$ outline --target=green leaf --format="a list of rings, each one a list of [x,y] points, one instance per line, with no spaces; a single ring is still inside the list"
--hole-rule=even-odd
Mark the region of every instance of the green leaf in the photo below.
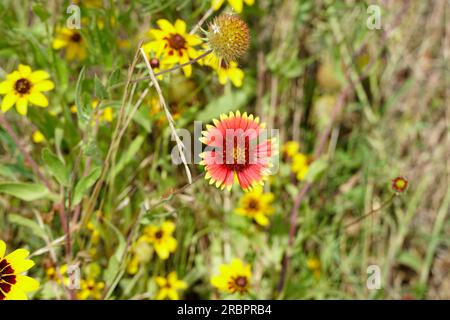
[[[107,92],[104,86],[96,74],[94,78],[94,83],[95,95],[98,99],[102,100],[107,98],[108,96]]]
[[[120,81],[120,77],[121,73],[120,72],[120,68],[116,69],[111,73],[111,74],[108,80],[108,86],[110,87],[116,84]]]
[[[47,21],[50,17],[51,15],[41,4],[37,3],[35,3],[32,8],[33,12],[39,17],[42,22],[43,22]]]
[[[51,173],[57,180],[60,184],[67,187],[70,184],[69,179],[69,175],[68,170],[60,159],[48,149],[44,149],[42,152],[42,157],[44,161],[48,167]]]
[[[328,166],[328,161],[324,158],[320,158],[312,162],[312,163],[309,167],[308,171],[306,175],[305,180],[309,182],[313,182],[317,180],[320,176],[326,169]]]
[[[8,220],[10,223],[18,225],[29,228],[35,235],[45,240],[46,240],[46,234],[45,230],[40,227],[39,224],[32,220],[17,214],[8,214]]]
[[[78,118],[81,123],[82,126],[88,121],[89,117],[89,112],[87,112],[85,107],[84,105],[84,101],[82,91],[82,85],[84,80],[85,74],[85,67],[83,67],[80,72],[79,75],[76,86],[75,95],[75,106],[76,104]]]
[[[0,184],[0,193],[4,193],[18,198],[25,201],[32,201],[43,198],[48,197],[49,193],[48,189],[44,186],[40,184],[29,183],[15,182],[4,182]]]
[[[131,161],[134,159],[136,154],[139,150],[141,146],[145,139],[144,136],[139,136],[134,139],[134,140],[130,145],[127,150],[123,153],[121,158],[118,161],[112,172],[112,175],[115,176]]]
[[[80,179],[75,188],[73,198],[72,204],[73,206],[78,205],[81,201],[83,196],[93,184],[97,181],[100,176],[101,172],[101,168],[99,167],[94,167],[88,175]]]

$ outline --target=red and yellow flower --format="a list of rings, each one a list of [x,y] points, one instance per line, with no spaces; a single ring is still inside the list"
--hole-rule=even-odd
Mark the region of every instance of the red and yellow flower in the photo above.
[[[259,118],[252,115],[242,114],[237,110],[236,114],[230,111],[229,115],[222,114],[219,120],[213,119],[214,126],[207,124],[207,131],[202,131],[203,137],[199,140],[207,146],[204,152],[199,155],[203,160],[199,163],[205,166],[206,173],[205,178],[209,180],[210,184],[215,183],[216,187],[223,189],[227,187],[230,191],[235,180],[236,180],[245,192],[257,185],[263,185],[263,181],[268,176],[270,167],[272,166],[270,158],[273,154],[273,141],[263,134],[265,125],[259,122]]]

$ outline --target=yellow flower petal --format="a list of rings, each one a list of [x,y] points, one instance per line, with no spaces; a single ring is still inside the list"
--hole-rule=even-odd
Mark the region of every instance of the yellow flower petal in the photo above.
[[[243,0],[228,0],[228,1],[231,6],[236,12],[237,13],[241,13],[243,8]]]
[[[40,284],[39,283],[38,281],[30,277],[22,275],[16,275],[16,282],[15,286],[16,286],[21,290],[26,292],[38,290]]]
[[[166,286],[167,282],[166,278],[162,277],[159,277],[159,276],[155,278],[155,282],[159,285],[158,286],[162,287]]]
[[[18,288],[14,286],[12,286],[11,289],[6,295],[5,299],[8,300],[28,300],[28,299],[26,295],[23,291]]]
[[[0,94],[4,95],[5,94],[9,93],[9,92],[13,91],[13,82],[11,81],[6,80],[0,83]]]
[[[18,70],[20,74],[23,78],[28,78],[30,75],[32,71],[30,67],[26,65],[19,64],[18,69]]]
[[[50,76],[48,72],[41,70],[39,70],[32,73],[29,78],[33,84],[35,84],[44,80],[48,79]]]
[[[64,39],[58,38],[56,38],[52,43],[52,48],[56,50],[58,50],[67,46],[68,45],[68,41]]]
[[[157,25],[161,28],[160,29],[166,32],[172,33],[176,33],[176,31],[173,25],[166,19],[160,19],[157,21]]]
[[[4,241],[2,240],[0,240],[0,260],[2,259],[5,253],[6,249],[6,245]]]
[[[38,91],[48,91],[54,89],[54,84],[52,81],[48,80],[45,80],[34,84],[32,89]]]
[[[174,223],[170,221],[165,221],[162,225],[161,227],[164,232],[164,233],[171,234],[172,234],[176,227]]]
[[[33,104],[42,107],[47,107],[48,105],[48,101],[44,94],[40,93],[42,92],[34,91],[29,96],[29,101]]]
[[[18,96],[13,93],[8,93],[3,99],[1,107],[3,113],[7,111],[16,103]]]
[[[19,114],[24,116],[27,114],[28,104],[28,99],[25,97],[21,97],[17,99],[16,105],[16,109]]]
[[[183,35],[186,33],[186,24],[183,20],[177,19],[175,23],[175,29],[178,34]]]
[[[224,1],[225,0],[212,0],[212,7],[215,11],[217,10],[223,5]]]

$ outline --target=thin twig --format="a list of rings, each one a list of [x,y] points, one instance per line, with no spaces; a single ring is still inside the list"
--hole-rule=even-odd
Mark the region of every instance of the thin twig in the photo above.
[[[185,168],[189,183],[192,183],[192,176],[184,154],[185,147],[183,143],[179,137],[176,131],[173,118],[166,104],[163,94],[156,77],[144,51],[143,48],[140,48],[142,56],[145,61],[148,70],[153,84],[159,96],[160,100],[160,104],[162,105],[166,115],[173,137],[175,137],[176,142],[180,156]]]

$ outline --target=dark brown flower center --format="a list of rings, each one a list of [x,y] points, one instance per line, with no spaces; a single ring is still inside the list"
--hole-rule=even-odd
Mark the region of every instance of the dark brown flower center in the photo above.
[[[184,48],[185,48],[186,41],[183,36],[182,36],[179,34],[172,34],[168,40],[170,47],[176,50],[180,50]]]
[[[235,279],[235,283],[238,287],[242,288],[245,288],[247,285],[247,278],[242,276],[240,276]]]
[[[229,67],[229,66],[225,60],[223,58],[220,63],[220,68],[224,69],[228,69]]]
[[[259,202],[255,199],[251,199],[248,204],[248,209],[253,211],[257,211],[259,208]]]
[[[150,64],[152,68],[159,68],[160,64],[159,60],[157,58],[153,58],[150,60]]]
[[[72,42],[76,42],[77,43],[81,42],[82,39],[81,34],[77,33],[79,32],[74,32],[71,36],[70,38]]]
[[[161,239],[163,236],[163,231],[161,230],[157,231],[155,234],[155,238],[157,239]]]
[[[25,94],[26,94],[30,91],[31,87],[31,82],[28,80],[24,78],[20,78],[22,79],[17,80],[14,87],[17,92],[22,95]]]
[[[11,290],[12,285],[16,284],[16,277],[14,273],[14,269],[11,266],[7,261],[6,259],[2,259],[0,262],[0,300],[4,300],[6,298],[6,294]]]

